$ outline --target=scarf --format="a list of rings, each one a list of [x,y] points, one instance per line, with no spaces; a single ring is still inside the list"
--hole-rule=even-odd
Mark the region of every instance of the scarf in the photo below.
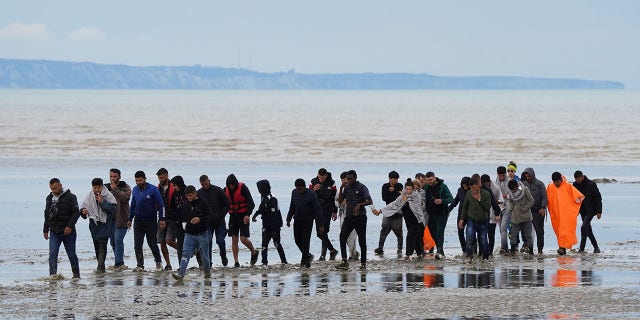
[[[513,193],[510,189],[509,191],[509,195],[510,197],[513,201],[517,201],[523,198],[524,197],[524,193],[523,186],[522,182],[518,181],[518,187],[516,191],[514,192]]]
[[[91,191],[86,197],[83,201],[81,208],[86,208],[89,212],[87,216],[88,219],[94,220],[94,222],[98,222],[106,223],[108,215],[104,212],[95,198],[93,191]],[[103,198],[103,201],[107,201],[108,203],[117,204],[117,202],[115,198],[109,190],[104,186],[101,191],[101,194]]]

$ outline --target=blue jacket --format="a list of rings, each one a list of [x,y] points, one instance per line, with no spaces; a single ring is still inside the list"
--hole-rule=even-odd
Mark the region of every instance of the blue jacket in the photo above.
[[[157,187],[146,182],[143,189],[136,185],[132,190],[130,211],[129,218],[129,222],[136,218],[143,220],[165,220],[164,213],[164,202],[161,193]]]

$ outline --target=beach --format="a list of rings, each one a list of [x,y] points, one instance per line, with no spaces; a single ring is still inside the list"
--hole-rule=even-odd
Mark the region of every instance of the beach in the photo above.
[[[636,214],[640,201],[640,130],[638,126],[640,95],[637,91],[578,91],[492,92],[445,91],[425,92],[276,92],[148,91],[6,90],[0,97],[0,159],[0,254],[0,318],[251,318],[324,318],[461,319],[640,318],[640,224]],[[109,167],[122,169],[122,179],[133,186],[133,172],[144,170],[152,184],[158,183],[154,173],[162,166],[197,187],[200,174],[207,174],[220,187],[231,172],[248,185],[255,201],[260,201],[255,182],[268,178],[286,216],[295,178],[309,181],[321,167],[327,168],[335,178],[343,171],[355,169],[361,182],[369,187],[375,207],[381,208],[380,188],[392,169],[400,173],[401,182],[419,172],[434,171],[454,193],[462,176],[485,172],[494,178],[497,165],[505,165],[511,160],[518,162],[518,173],[531,166],[546,185],[553,171],[560,171],[572,181],[574,170],[581,170],[591,179],[616,179],[614,183],[598,184],[603,197],[603,217],[592,224],[601,249],[601,254],[569,252],[567,256],[558,256],[556,239],[549,220],[545,224],[545,255],[507,257],[497,254],[488,262],[463,263],[453,216],[449,218],[445,233],[445,260],[406,261],[393,254],[396,238],[389,234],[384,257],[374,255],[382,219],[367,212],[368,269],[361,272],[353,262],[349,271],[335,271],[336,261],[313,262],[310,269],[299,268],[300,253],[294,243],[291,228],[282,228],[282,241],[290,266],[280,267],[275,250],[269,247],[269,269],[249,265],[249,252],[241,246],[239,269],[223,267],[214,249],[212,279],[204,279],[193,258],[185,280],[178,282],[167,272],[134,273],[133,232],[125,236],[125,263],[130,270],[95,274],[96,261],[86,220],[79,220],[77,246],[82,278],[73,281],[67,257],[61,247],[58,269],[62,279],[48,278],[48,242],[42,238],[43,213],[49,178],[56,177],[81,200],[91,191],[90,180],[96,176],[107,180]],[[258,246],[261,227],[259,222],[250,224],[251,238]],[[333,222],[328,237],[337,245],[339,225]],[[319,257],[320,241],[313,235],[310,250]],[[499,128],[494,120],[497,111],[505,117],[500,123],[519,125]],[[145,264],[149,269],[154,265],[145,243]],[[108,248],[107,265],[113,265],[113,252]]]

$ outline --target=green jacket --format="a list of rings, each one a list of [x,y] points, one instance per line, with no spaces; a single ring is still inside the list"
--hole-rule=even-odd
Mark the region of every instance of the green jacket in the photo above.
[[[474,198],[471,191],[468,191],[465,196],[461,215],[461,219],[465,220],[470,219],[475,222],[488,222],[490,217],[491,200],[491,196],[489,192],[485,190],[481,189],[480,192],[481,197],[480,201]]]
[[[426,209],[429,214],[443,214],[448,215],[449,211],[448,208],[449,204],[453,202],[453,197],[449,189],[442,179],[437,178],[437,182],[434,188],[438,188],[435,198],[438,198],[442,200],[442,204],[436,206],[433,202],[433,199],[430,199],[431,194],[430,189],[432,187],[427,184],[423,187],[427,198],[426,201]]]

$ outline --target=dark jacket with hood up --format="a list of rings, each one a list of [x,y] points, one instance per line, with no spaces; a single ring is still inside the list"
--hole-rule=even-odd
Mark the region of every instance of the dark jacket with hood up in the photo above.
[[[257,187],[261,196],[261,202],[253,216],[254,222],[258,215],[261,215],[263,228],[271,230],[280,229],[283,225],[282,215],[278,203],[278,199],[272,196],[269,180],[261,180],[257,182]]]
[[[546,208],[547,206],[548,200],[547,196],[546,187],[544,183],[536,178],[534,169],[529,167],[522,171],[528,173],[531,177],[531,182],[527,181],[523,181],[525,186],[529,189],[534,200],[534,203],[531,210],[538,210],[541,208]]]

